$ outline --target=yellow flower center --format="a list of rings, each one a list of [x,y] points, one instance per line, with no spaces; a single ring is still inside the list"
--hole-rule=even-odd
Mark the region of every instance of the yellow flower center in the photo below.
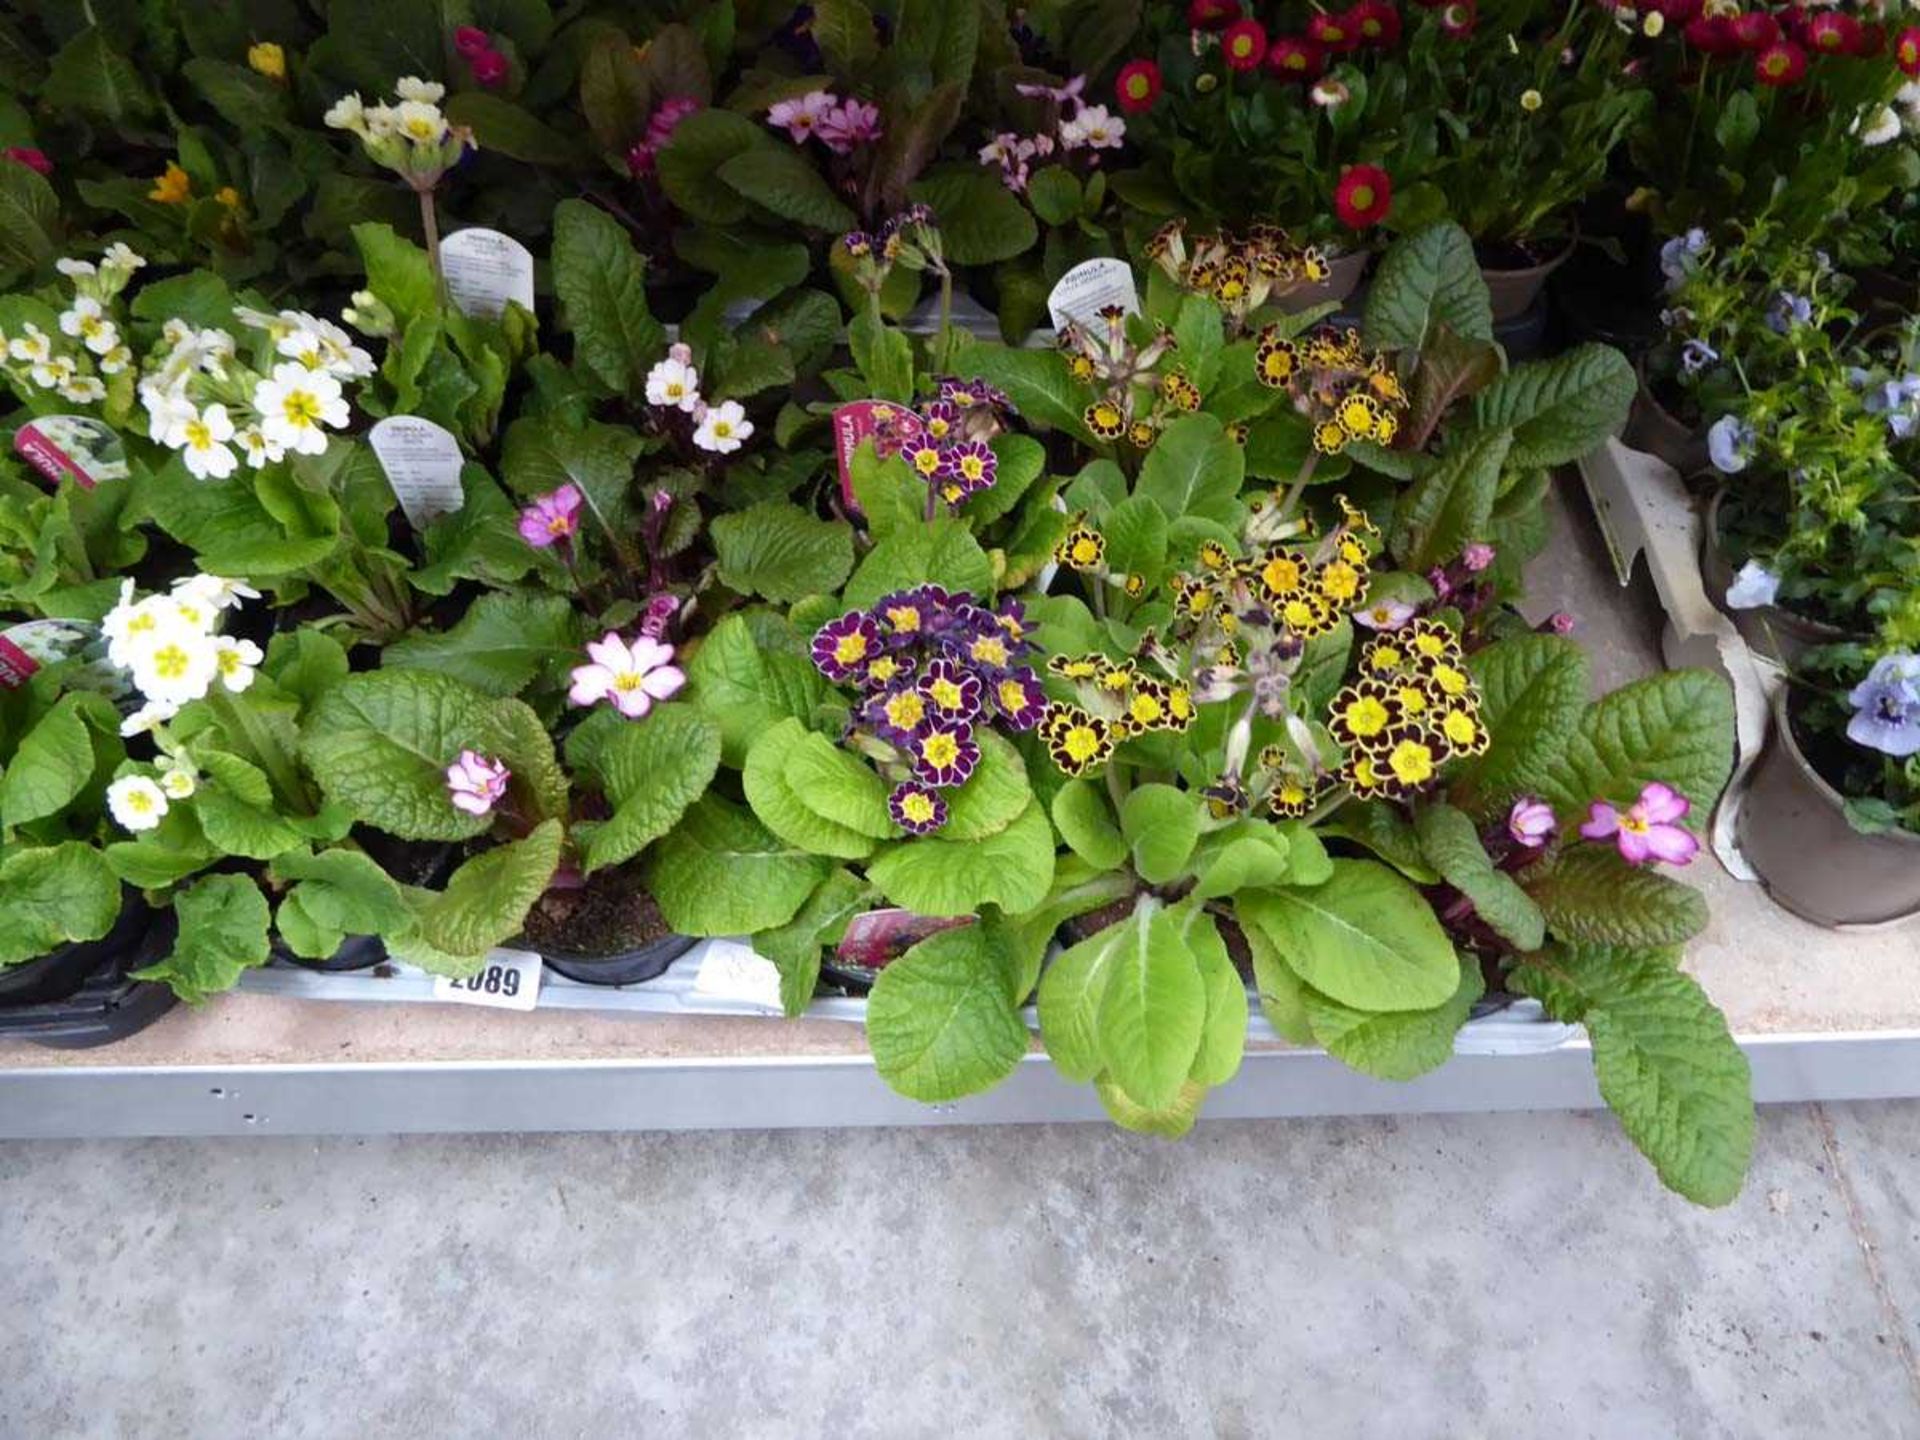
[[[946,677],[933,681],[931,688],[932,699],[941,707],[948,710],[960,708],[963,698],[962,687],[956,682]]]
[[[959,744],[954,736],[944,731],[928,737],[922,744],[922,756],[927,763],[937,768],[944,768],[954,763],[959,755]]]
[[[309,391],[295,390],[288,393],[281,404],[284,417],[289,424],[301,428],[317,425],[320,419],[321,405],[316,395]]]
[[[1282,593],[1299,588],[1303,573],[1302,565],[1296,558],[1285,556],[1278,556],[1268,561],[1262,571],[1262,581],[1271,593]]]
[[[1018,712],[1026,706],[1028,697],[1024,686],[1018,681],[1010,679],[1001,682],[998,690],[999,702],[1002,709],[1011,712]]]
[[[907,796],[901,803],[902,812],[908,820],[915,824],[922,825],[930,823],[935,813],[933,800],[930,796],[917,792]]]
[[[156,651],[153,657],[154,668],[157,674],[166,679],[178,679],[184,676],[190,664],[190,656],[184,648],[176,644],[166,646]]]
[[[891,628],[898,633],[916,633],[921,627],[921,617],[916,607],[908,606],[896,606],[886,610],[886,618]]]
[[[1371,208],[1375,201],[1375,192],[1372,186],[1363,183],[1354,187],[1350,194],[1350,199],[1355,209],[1364,210]]]
[[[970,647],[971,657],[976,661],[986,664],[998,666],[1007,663],[1009,655],[1005,642],[997,637],[985,636],[974,639]]]
[[[1432,749],[1424,743],[1413,740],[1404,740],[1397,744],[1389,757],[1389,766],[1400,781],[1410,786],[1424,784],[1435,772]]]
[[[1432,678],[1442,691],[1450,696],[1459,696],[1467,692],[1470,682],[1468,676],[1462,671],[1450,665],[1440,664],[1432,668]]]
[[[1450,741],[1456,745],[1465,746],[1473,744],[1478,734],[1478,728],[1473,718],[1464,711],[1454,710],[1447,713],[1442,722],[1442,730]]]
[[[1100,547],[1096,541],[1083,537],[1074,543],[1072,554],[1075,561],[1081,564],[1093,564],[1100,558]]]
[[[864,658],[868,650],[868,643],[864,634],[854,631],[840,637],[835,643],[834,654],[836,661],[842,665],[850,665]]]
[[[1150,693],[1143,692],[1133,695],[1129,708],[1132,718],[1141,725],[1151,725],[1159,721],[1164,713],[1164,707],[1158,698]]]
[[[629,671],[618,674],[613,681],[613,687],[617,690],[624,693],[632,692],[641,688],[643,677],[638,673]]]
[[[890,724],[900,730],[913,730],[925,719],[925,705],[921,696],[912,691],[892,697],[884,706]]]
[[[1079,725],[1068,729],[1062,739],[1062,748],[1075,763],[1084,763],[1099,754],[1101,749],[1101,737],[1089,726]]]
[[[1342,714],[1346,726],[1354,735],[1364,738],[1378,734],[1385,729],[1391,718],[1386,708],[1376,697],[1362,696],[1350,703]]]
[[[869,667],[869,675],[873,680],[883,683],[892,680],[899,670],[899,663],[890,656],[883,656],[874,660]]]
[[[1351,599],[1359,591],[1360,577],[1356,569],[1343,561],[1328,563],[1322,573],[1321,584],[1322,591],[1331,598],[1342,601]]]

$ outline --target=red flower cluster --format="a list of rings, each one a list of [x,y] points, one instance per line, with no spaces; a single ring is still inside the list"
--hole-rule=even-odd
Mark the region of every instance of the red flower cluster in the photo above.
[[[1265,46],[1264,64],[1269,73],[1283,80],[1310,83],[1326,72],[1330,58],[1364,48],[1389,49],[1401,40],[1403,27],[1401,13],[1390,0],[1359,0],[1344,11],[1315,12],[1308,20],[1305,36],[1282,35]],[[1475,0],[1465,0],[1447,8],[1465,12],[1464,33],[1471,29]]]
[[[1672,25],[1680,27],[1686,43],[1709,57],[1722,59],[1751,54],[1756,81],[1770,87],[1792,86],[1805,77],[1811,57],[1873,58],[1887,51],[1886,28],[1838,10],[1813,10],[1794,3],[1775,10],[1755,9],[1728,14],[1704,15],[1702,0],[1655,0],[1653,7]],[[1893,42],[1894,60],[1908,75],[1920,75],[1920,27],[1911,27]]]

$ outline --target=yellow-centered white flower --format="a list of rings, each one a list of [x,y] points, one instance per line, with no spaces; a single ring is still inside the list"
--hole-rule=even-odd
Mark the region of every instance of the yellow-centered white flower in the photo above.
[[[154,780],[145,776],[129,775],[115,781],[107,788],[106,799],[109,810],[115,821],[128,831],[138,833],[156,828],[169,810],[168,797]]]
[[[338,380],[328,372],[311,370],[296,362],[283,362],[275,367],[271,377],[258,382],[251,401],[260,418],[259,429],[266,440],[290,452],[319,455],[325,451],[328,440],[326,428],[344,428],[349,420],[349,411]]]

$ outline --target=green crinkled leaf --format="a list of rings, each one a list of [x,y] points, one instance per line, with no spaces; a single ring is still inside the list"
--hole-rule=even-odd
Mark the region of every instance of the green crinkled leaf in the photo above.
[[[120,913],[122,897],[119,879],[100,852],[82,842],[72,841],[53,846],[19,850],[0,863],[0,912],[7,920],[0,928],[0,969],[42,956],[67,943],[95,940],[107,935]]]
[[[1413,826],[1388,802],[1343,806],[1333,819],[1320,827],[1323,834],[1344,837],[1364,846],[1418,885],[1432,885],[1440,879],[1439,875],[1425,859]]]
[[[843,520],[821,520],[787,501],[766,501],[742,511],[715,517],[710,528],[723,583],[744,593],[756,593],[780,603],[791,603],[812,594],[832,593],[842,586],[853,566],[852,528]]]
[[[1121,832],[1129,845],[1136,873],[1150,885],[1168,884],[1183,873],[1199,836],[1200,802],[1196,795],[1167,784],[1142,784],[1129,792],[1122,801],[1119,815]]]
[[[769,136],[754,122],[727,109],[713,107],[688,115],[675,129],[670,140],[657,156],[656,169],[662,188],[676,207],[693,219],[720,226],[736,225],[747,217],[748,206],[741,194],[719,177],[722,166],[735,157],[769,145]]]
[[[305,628],[276,633],[268,643],[263,671],[277,686],[304,706],[312,704],[330,686],[346,678],[350,668],[346,651],[339,641],[322,631]]]
[[[673,831],[653,846],[644,879],[671,926],[680,934],[700,936],[742,935],[782,926],[791,920],[833,866],[827,857],[796,849],[777,839],[747,811],[709,792],[694,804]]]
[[[1491,741],[1488,752],[1465,768],[1460,780],[1475,798],[1474,812],[1485,818],[1504,808],[1517,796],[1539,792],[1567,739],[1585,711],[1591,681],[1585,653],[1577,644],[1557,636],[1525,634],[1499,641],[1468,657],[1468,668],[1483,693],[1481,716]]]
[[[196,552],[199,565],[209,573],[254,580],[309,570],[327,558],[341,542],[341,519],[338,505],[328,496],[301,489],[282,468],[242,473],[216,485],[193,479],[178,460],[170,462],[152,478],[145,492],[153,517],[163,530]]]
[[[988,265],[1023,255],[1034,247],[1038,234],[1032,213],[1004,186],[997,174],[975,164],[930,175],[909,187],[909,198],[934,207],[948,261],[962,265]]]
[[[0,163],[0,279],[10,283],[15,277],[33,274],[57,258],[61,247],[60,198],[47,180],[22,162]]]
[[[1165,428],[1144,461],[1134,494],[1153,500],[1170,521],[1195,516],[1238,530],[1246,515],[1238,496],[1245,474],[1244,456],[1217,419],[1205,413],[1185,416]]]
[[[873,397],[903,404],[911,402],[914,390],[915,368],[911,343],[904,332],[890,326],[870,309],[861,312],[847,327],[847,341],[856,366],[867,381]]]
[[[1420,573],[1458,557],[1468,543],[1486,540],[1501,475],[1513,438],[1509,431],[1496,429],[1473,435],[1414,483],[1398,507],[1390,546],[1399,565]]]
[[[449,96],[445,109],[450,122],[470,128],[480,150],[504,155],[526,164],[554,170],[577,170],[586,168],[588,156],[577,140],[544,123],[526,108],[501,96],[479,91],[469,91]]]
[[[1636,799],[1647,784],[1661,781],[1685,795],[1693,805],[1686,823],[1696,827],[1705,823],[1729,775],[1734,751],[1733,707],[1730,688],[1724,679],[1698,670],[1681,670],[1644,678],[1607,695],[1584,711],[1556,759],[1542,774],[1540,793],[1554,805],[1565,830],[1585,819],[1588,802],[1599,797],[1623,805]]]
[[[961,841],[934,836],[910,840],[885,848],[868,866],[868,878],[892,903],[922,915],[935,917],[973,914],[986,904],[996,904],[1013,916],[1042,903],[1051,887],[1054,869],[1053,831],[1037,799],[1006,828],[982,839]]]
[[[982,754],[974,772],[964,784],[943,792],[949,809],[948,821],[937,834],[944,840],[959,842],[983,840],[1004,830],[1026,811],[1033,795],[1023,760],[1008,740],[991,730],[978,726],[973,734]]]
[[[221,789],[208,787],[198,792],[192,802],[196,817],[208,842],[226,855],[255,860],[269,860],[300,845],[303,837],[289,822],[266,806],[253,804]]]
[[[940,517],[922,526],[892,533],[880,539],[857,567],[843,594],[848,608],[867,608],[889,593],[927,583],[939,584],[950,591],[965,591],[984,603],[991,599],[994,586],[993,565],[962,521],[950,517]]]
[[[268,930],[270,917],[267,901],[253,881],[241,875],[217,874],[203,877],[174,897],[174,907],[180,926],[172,952],[160,962],[133,973],[135,978],[165,982],[183,1002],[195,1003],[232,987],[244,970],[265,964],[269,953]]]
[[[152,101],[138,69],[114,47],[102,27],[90,26],[76,34],[53,56],[40,99],[49,105],[84,111],[116,124],[140,117],[150,110]]]
[[[811,1001],[820,971],[822,947],[838,942],[849,920],[868,906],[873,892],[846,868],[837,868],[820,884],[792,920],[782,926],[752,936],[754,950],[773,962],[780,971],[783,1009],[790,1016],[800,1015]]]
[[[445,45],[434,6],[395,4],[390,0],[332,0],[327,8],[329,60],[337,62],[337,68],[352,86],[375,95],[388,95],[397,77],[412,75],[431,80],[444,78]]]
[[[910,1098],[927,1102],[949,1101],[990,1088],[1011,1073],[1027,1050],[1030,1038],[1010,992],[1009,966],[995,926],[976,924],[942,931],[919,943],[881,971],[868,1002],[867,1034],[878,1072],[893,1089]]]
[[[1235,913],[1245,930],[1260,932],[1298,976],[1315,989],[1353,1007],[1373,1011],[1421,1010],[1441,1004],[1452,994],[1458,979],[1454,948],[1419,892],[1393,870],[1369,860],[1335,859],[1331,880],[1313,889],[1286,887],[1240,895],[1235,901]]]
[[[1493,340],[1491,301],[1468,235],[1458,224],[1441,221],[1396,241],[1379,264],[1368,291],[1363,329],[1368,346],[1389,350],[1421,351],[1435,326],[1443,323],[1461,337],[1486,341]]]
[[[1422,852],[1446,882],[1470,900],[1479,919],[1521,952],[1536,950],[1545,940],[1546,919],[1536,901],[1506,872],[1495,868],[1486,852],[1473,821],[1464,812],[1444,804],[1429,804],[1420,808],[1414,820]]]
[[[1624,424],[1638,384],[1631,365],[1618,350],[1587,342],[1552,358],[1516,366],[1475,397],[1475,415],[1479,425],[1512,430],[1514,436],[1510,464],[1524,467],[1545,467],[1570,463],[1590,453]]]
[[[569,597],[536,592],[499,591],[481,594],[452,628],[441,632],[415,631],[388,646],[381,654],[382,667],[415,669],[447,674],[489,695],[504,696],[516,694],[538,679],[556,675],[563,666],[579,662],[582,639],[580,620]]]
[[[1198,967],[1205,988],[1206,1004],[1200,1044],[1190,1073],[1190,1080],[1210,1087],[1231,1080],[1242,1062],[1249,1019],[1248,992],[1212,916],[1198,904],[1190,903],[1176,908],[1177,921],[1183,938]]]
[[[687,662],[689,681],[686,697],[721,728],[723,762],[738,769],[754,740],[776,722],[787,717],[808,720],[827,694],[827,684],[805,654],[764,648],[757,643],[747,620],[738,614],[727,617],[709,634]]]
[[[1105,1070],[1097,1026],[1101,1000],[1118,958],[1129,945],[1144,945],[1152,917],[1137,910],[1126,919],[1109,926],[1064,950],[1048,963],[1037,988],[1037,1010],[1044,1044],[1057,1070],[1070,1081],[1089,1082]]]
[[[646,264],[624,229],[611,216],[582,200],[563,200],[555,209],[552,270],[555,291],[573,333],[576,356],[608,387],[631,398],[643,394],[647,371],[665,348],[665,332],[648,310],[645,285]]]
[[[1287,836],[1274,826],[1260,821],[1244,820],[1205,837],[1195,855],[1191,869],[1196,877],[1192,895],[1197,900],[1224,898],[1243,890],[1268,887],[1288,879],[1291,845]]]
[[[656,706],[646,719],[625,722],[609,734],[595,756],[595,765],[604,781],[614,814],[590,833],[584,848],[585,868],[590,871],[627,861],[678,824],[688,807],[704,793],[719,769],[721,746],[719,727],[701,713],[685,705]]]
[[[332,955],[346,935],[376,936],[406,928],[413,917],[399,886],[366,853],[338,848],[312,852],[303,849],[278,856],[270,872],[276,883],[291,885],[278,910],[277,928],[297,953],[316,959]],[[287,919],[290,904],[298,918],[290,928]],[[297,938],[295,931],[304,925],[308,932]],[[298,939],[312,942],[304,947]]]
[[[1309,991],[1272,942],[1259,930],[1242,926],[1252,956],[1257,995],[1262,1013],[1277,1034],[1290,1043],[1303,1046],[1315,1043],[1306,1012],[1306,998]]]
[[[983,527],[1009,513],[1031,489],[1046,468],[1045,448],[1031,436],[1009,432],[995,437],[990,443],[996,457],[996,479],[992,487],[971,497],[965,502],[961,513],[973,521],[976,528]]]
[[[739,194],[785,220],[834,235],[853,229],[859,218],[833,192],[814,165],[795,148],[769,147],[749,149],[720,163],[718,177]]]
[[[590,509],[619,534],[631,523],[628,514],[634,469],[643,447],[639,436],[626,428],[592,422],[576,427],[559,415],[522,416],[507,427],[501,466],[502,481],[518,496],[529,499],[571,482],[582,491]]]
[[[560,821],[548,819],[523,838],[482,852],[456,868],[443,891],[412,891],[414,918],[408,937],[451,957],[477,957],[517,935],[528,912],[551,882],[560,860],[565,831]]]
[[[1177,918],[1168,911],[1142,908],[1120,924],[1123,933],[1100,995],[1095,1021],[1095,1034],[1105,1073],[1137,1104],[1150,1110],[1170,1105],[1195,1066],[1206,1018],[1207,986]]]
[[[1106,567],[1115,574],[1139,576],[1151,592],[1167,569],[1169,536],[1167,517],[1153,499],[1139,495],[1131,497],[1098,520],[1099,527],[1107,542]]]
[[[1351,1009],[1310,990],[1305,993],[1304,1009],[1314,1039],[1338,1059],[1355,1070],[1378,1079],[1405,1082],[1438,1068],[1453,1055],[1455,1037],[1485,989],[1479,964],[1470,957],[1460,957],[1458,986],[1450,999],[1430,1010],[1378,1013]]]
[[[423,318],[437,322],[440,317],[439,292],[426,251],[387,225],[370,221],[352,226],[352,235],[363,262],[369,290],[393,310],[404,328]]]
[[[1028,423],[1055,429],[1083,442],[1092,440],[1082,416],[1091,399],[1091,391],[1071,378],[1065,357],[1056,350],[977,345],[963,349],[955,359],[955,372],[966,378],[983,379],[1005,392],[1020,414]]]
[[[1738,1196],[1751,1155],[1754,1124],[1749,1067],[1721,1016],[1695,982],[1658,955],[1596,946],[1556,945],[1513,970],[1510,980],[1520,992],[1538,998],[1554,1019],[1587,1026],[1600,1090],[1633,1142],[1652,1163],[1665,1185],[1702,1205],[1725,1205]]]
[[[861,860],[874,852],[875,838],[835,821],[809,807],[797,791],[789,774],[789,760],[808,733],[798,720],[785,719],[762,733],[749,749],[742,772],[743,789],[756,817],[776,836],[803,851],[849,860]]]
[[[819,733],[803,730],[788,746],[785,759],[785,781],[803,806],[834,824],[875,840],[895,838],[899,832],[888,811],[889,786],[862,760]]]
[[[1562,940],[1624,946],[1651,947],[1682,944],[1701,932],[1708,922],[1708,905],[1699,892],[1650,867],[1629,866],[1610,846],[1573,846],[1562,851],[1550,864],[1531,868],[1523,876],[1525,887],[1543,912],[1553,935]]]
[[[86,698],[76,693],[63,696],[19,741],[0,779],[0,824],[9,829],[60,812],[77,796],[93,774],[95,759],[91,732],[79,713]]]
[[[1117,825],[1103,787],[1086,779],[1070,779],[1055,792],[1050,808],[1055,827],[1070,849],[1089,865],[1099,870],[1113,870],[1125,863],[1129,853],[1127,844]]]

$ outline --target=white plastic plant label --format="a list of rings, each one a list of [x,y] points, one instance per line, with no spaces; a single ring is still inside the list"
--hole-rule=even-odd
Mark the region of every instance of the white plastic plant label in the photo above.
[[[1069,322],[1084,328],[1102,327],[1101,311],[1117,306],[1129,314],[1139,314],[1140,305],[1132,268],[1125,260],[1108,257],[1085,261],[1068,271],[1048,295],[1048,306],[1055,330],[1063,329]]]
[[[701,998],[738,1002],[773,1014],[783,1013],[780,972],[775,965],[746,946],[730,941],[714,941],[708,945],[694,982],[693,994]]]
[[[440,255],[442,273],[449,298],[467,316],[497,320],[511,300],[531,312],[534,306],[534,259],[523,244],[498,231],[485,228],[467,228],[451,234],[441,242]]]
[[[536,1007],[542,973],[542,959],[537,953],[497,948],[489,953],[484,964],[474,975],[459,979],[435,976],[432,996],[437,1000],[485,1007],[529,1011]]]
[[[449,431],[432,421],[417,416],[390,416],[374,424],[367,437],[409,522],[418,530],[440,516],[460,510],[465,500],[460,478],[463,461],[457,440]]]
[[[38,417],[15,430],[13,448],[48,479],[57,483],[67,478],[89,490],[101,482],[127,478],[129,472],[124,446],[116,431],[99,420],[83,416],[55,415]]]

